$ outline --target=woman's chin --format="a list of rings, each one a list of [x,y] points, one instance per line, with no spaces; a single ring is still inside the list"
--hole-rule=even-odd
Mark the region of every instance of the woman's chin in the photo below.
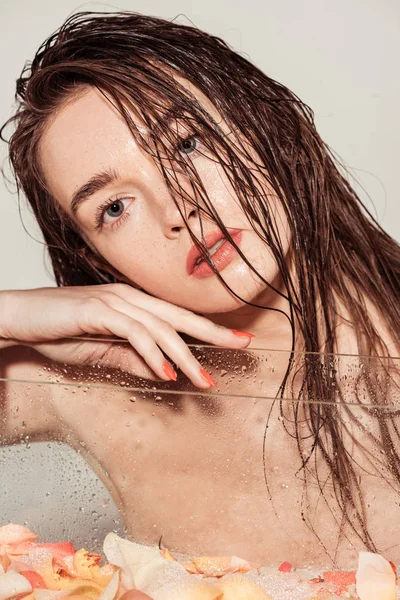
[[[250,303],[261,304],[257,301],[261,299],[263,306],[268,306],[274,294],[264,281],[274,281],[278,274],[277,267],[269,265],[269,272],[261,271],[260,276],[255,275],[242,261],[229,266],[221,272],[221,279],[216,275],[200,279],[189,277],[189,281],[183,278],[179,285],[173,284],[173,278],[171,278],[170,287],[161,293],[159,288],[156,294],[152,294],[168,302],[200,314],[208,315],[233,312]]]
[[[213,290],[203,294],[199,294],[193,302],[194,306],[190,308],[195,312],[206,314],[213,314],[234,312],[247,304],[252,302],[260,296],[267,286],[263,283],[254,281],[254,279],[247,277],[247,281],[243,281],[239,279],[231,281],[225,280],[229,290],[221,281]]]

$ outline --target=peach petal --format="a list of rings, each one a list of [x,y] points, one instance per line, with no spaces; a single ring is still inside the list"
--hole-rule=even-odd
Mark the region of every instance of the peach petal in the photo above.
[[[181,563],[189,574],[201,574],[207,577],[221,577],[224,575],[236,573],[245,573],[256,567],[246,561],[235,556],[229,557],[218,556],[214,557],[198,557],[192,558],[190,562],[185,563]]]
[[[194,565],[198,573],[200,573],[207,577],[220,577],[225,574],[230,573],[232,568],[232,564],[231,557],[224,557],[200,557],[192,558],[192,562]]]
[[[91,554],[87,551],[85,549],[81,549],[73,554],[73,562],[74,570],[81,576],[86,577],[91,576],[92,568],[97,565],[101,560],[101,556],[97,554]]]
[[[35,600],[60,600],[64,598],[69,597],[69,593],[64,591],[44,590],[36,589],[35,592]],[[29,600],[24,598],[23,600]]]
[[[13,524],[9,524],[0,527],[0,545],[15,545],[26,542],[33,541],[38,537],[29,530],[21,525]]]
[[[13,544],[8,544],[4,545],[0,544],[0,554],[7,554],[11,558],[19,557],[24,555],[28,552],[35,547],[35,543],[31,541],[27,541],[29,542],[25,542]]]
[[[235,556],[234,555],[231,559],[232,566],[235,570],[235,572],[239,572],[244,573],[248,572],[251,570],[256,569],[260,566],[259,565],[253,564],[245,560]]]
[[[217,584],[223,593],[223,600],[272,600],[272,597],[267,592],[254,582],[241,575],[236,575],[223,578],[219,583]]]
[[[126,592],[118,599],[121,600],[153,600],[148,595],[140,591],[136,590],[131,590]]]
[[[174,561],[176,560],[172,555],[168,549],[166,548],[165,548],[161,550],[161,553],[167,560]]]
[[[22,563],[30,570],[37,571],[41,576],[45,582],[46,586],[50,589],[54,589],[53,585],[54,583],[54,572],[53,568],[52,555],[49,550],[41,548],[34,548],[17,560],[17,564]]]
[[[98,600],[114,600],[118,594],[120,577],[119,576],[119,571],[116,571],[101,595]]]

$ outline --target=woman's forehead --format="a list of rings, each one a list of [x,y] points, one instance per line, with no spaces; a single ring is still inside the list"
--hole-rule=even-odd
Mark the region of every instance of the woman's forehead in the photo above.
[[[44,150],[48,144],[50,138],[56,134],[57,139],[62,134],[62,140],[69,131],[69,138],[73,137],[82,138],[82,133],[104,135],[111,124],[127,129],[126,121],[115,104],[114,99],[105,92],[93,86],[86,85],[81,87],[68,99],[62,104],[60,109],[49,120],[42,137],[41,149]],[[150,100],[144,101],[132,95],[128,103],[121,100],[135,128],[139,134],[145,136],[149,133],[148,125],[158,113],[158,120],[164,120],[168,114],[174,114],[174,107],[166,100],[164,106],[161,98],[156,99],[157,110],[154,109]],[[198,109],[199,107],[215,121],[221,122],[220,115],[210,100],[190,82],[179,76],[173,77],[189,94],[194,100]],[[190,114],[190,103],[186,103],[186,114]],[[184,116],[183,110],[178,112],[180,118]]]
[[[48,125],[42,137],[39,149],[39,159],[46,183],[52,195],[61,203],[64,208],[68,208],[73,191],[99,170],[119,167],[126,159],[128,155],[133,159],[131,164],[134,164],[140,150],[138,145],[121,114],[104,96],[100,91],[94,88],[88,88],[86,92],[71,100],[60,109]],[[138,121],[136,125],[144,131],[144,125]]]
[[[71,217],[75,196],[87,183],[98,177],[99,173],[118,173],[120,181],[128,176],[140,186],[148,179],[149,152],[156,160],[163,153],[164,142],[174,153],[179,139],[195,134],[203,138],[203,132],[197,117],[201,113],[201,118],[208,122],[206,137],[211,129],[218,129],[225,137],[231,129],[210,100],[188,80],[175,75],[178,89],[182,85],[181,98],[187,93],[188,103],[180,102],[179,110],[174,111],[175,107],[159,98],[156,103],[156,111],[151,105],[147,113],[142,98],[135,97],[132,91],[127,102],[119,98],[127,114],[123,117],[113,97],[93,86],[81,86],[60,108],[48,123],[42,136],[39,147],[39,160],[46,185],[51,195]]]

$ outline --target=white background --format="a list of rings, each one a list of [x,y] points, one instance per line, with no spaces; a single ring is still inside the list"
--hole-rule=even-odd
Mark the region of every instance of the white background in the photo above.
[[[95,3],[79,4],[74,0],[0,0],[0,45],[1,69],[0,122],[11,116],[15,82],[25,61],[32,58],[37,48],[73,11],[121,8],[171,18],[183,13],[180,22],[189,22],[224,39],[271,76],[288,86],[314,109],[316,122],[322,136],[338,153],[365,190],[362,195],[376,214],[379,221],[392,236],[400,241],[400,210],[398,200],[398,186],[400,113],[399,109],[400,5],[398,0],[258,0],[120,0],[117,6]],[[120,525],[115,507],[107,501],[108,495],[79,455],[53,444],[41,443],[0,449],[0,523],[9,520],[26,524],[47,540],[73,539],[79,548],[82,543],[93,550],[100,549],[100,540],[107,531]],[[0,289],[25,288],[54,284],[45,268],[44,251],[35,224],[22,203],[22,217],[29,236],[21,223],[16,196],[0,182]],[[61,516],[69,523],[67,530],[60,530]],[[6,149],[4,143],[0,149],[0,157],[5,159]]]
[[[70,13],[79,10],[127,9],[167,18],[182,14],[180,22],[191,22],[200,28],[222,37],[236,49],[254,62],[269,75],[288,86],[314,109],[317,126],[322,136],[344,161],[370,198],[361,190],[362,196],[373,209],[383,227],[396,239],[400,241],[400,211],[398,199],[398,186],[400,113],[399,109],[400,3],[395,0],[120,0],[116,5],[94,2],[79,3],[74,0],[0,0],[0,38],[1,74],[0,119],[2,123],[11,115],[15,83],[25,61],[32,58],[40,43],[56,29]],[[0,289],[25,288],[54,284],[45,266],[44,253],[39,232],[22,204],[23,220],[31,238],[21,224],[16,197],[0,182]],[[0,145],[0,158],[7,156],[5,144]]]

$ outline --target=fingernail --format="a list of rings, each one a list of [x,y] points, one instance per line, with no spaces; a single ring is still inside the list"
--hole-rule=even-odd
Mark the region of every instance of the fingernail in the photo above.
[[[234,329],[231,330],[236,336],[241,337],[245,337],[254,338],[255,336],[254,334],[246,332],[240,331]]]
[[[200,373],[203,378],[206,382],[212,386],[216,386],[216,383],[212,376],[205,370],[202,367],[200,370]]]
[[[171,380],[176,381],[177,379],[177,374],[176,372],[168,361],[164,361],[163,366],[163,370],[167,377]]]

